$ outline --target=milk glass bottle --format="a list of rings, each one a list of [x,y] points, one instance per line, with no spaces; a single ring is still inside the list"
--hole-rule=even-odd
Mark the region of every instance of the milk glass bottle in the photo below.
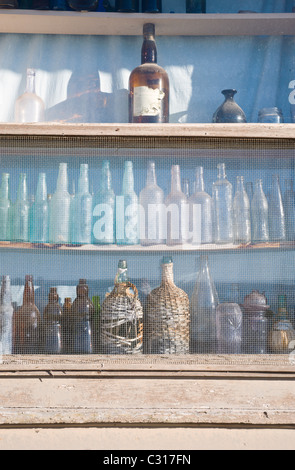
[[[72,233],[72,237],[71,241],[74,243],[91,244],[92,220],[92,200],[93,198],[89,191],[88,164],[80,164],[80,173],[78,183],[78,191],[74,199],[73,204],[73,208]]]
[[[232,184],[227,180],[224,163],[217,165],[218,171],[218,180],[213,183],[212,195],[213,201],[214,224],[215,244],[221,244],[233,242],[233,212],[232,189]]]
[[[44,243],[48,242],[49,215],[48,201],[47,194],[46,173],[40,173],[39,175],[37,187],[35,200],[31,207],[30,228],[30,241],[33,242]]]
[[[255,183],[254,192],[251,207],[251,216],[252,224],[253,242],[265,242],[269,241],[269,231],[268,208],[268,202],[263,190],[263,184],[261,179],[257,179]]]
[[[271,191],[269,199],[269,233],[271,241],[282,241],[286,239],[286,235],[285,216],[282,197],[278,175],[272,175],[272,184]]]
[[[8,354],[12,354],[12,326],[13,310],[11,292],[10,279],[11,278],[7,275],[2,276],[2,281],[0,295],[0,355]]]
[[[167,215],[167,245],[174,245],[187,243],[189,239],[189,205],[187,199],[181,188],[180,165],[172,165],[171,170],[171,189],[170,193],[165,200]]]
[[[10,175],[7,173],[2,173],[2,180],[0,190],[0,240],[10,240],[10,221],[9,214],[11,203],[9,197],[9,181]]]
[[[93,210],[93,225],[92,240],[94,244],[111,244],[115,243],[115,194],[112,185],[112,177],[110,169],[110,162],[106,160],[102,162],[102,168],[99,191],[94,197]]]
[[[244,180],[243,176],[237,176],[237,186],[233,202],[233,217],[234,239],[234,243],[249,243],[251,240],[251,227],[250,204],[249,199],[246,191],[244,185]]]
[[[162,189],[157,184],[155,166],[155,162],[149,160],[147,171],[146,186],[140,193],[139,197],[140,209],[139,215],[140,231],[140,241],[141,245],[153,245],[165,243],[165,233],[163,223],[164,193]]]
[[[212,216],[212,200],[208,193],[205,192],[205,188],[203,174],[203,167],[197,167],[196,172],[195,193],[188,199],[190,211],[190,234],[192,234],[192,244],[196,243],[209,244],[213,242],[212,223],[213,223]]]
[[[283,202],[284,206],[286,226],[286,239],[290,241],[295,239],[295,196],[293,186],[293,179],[285,179],[285,190]]]
[[[29,211],[30,207],[28,198],[27,187],[27,177],[25,173],[21,173],[19,179],[19,183],[17,193],[17,199],[15,203],[12,208],[12,221],[11,219],[12,227],[12,240],[17,241],[27,242],[29,239]]]
[[[125,161],[124,166],[124,170],[122,192],[121,196],[116,198],[116,232],[117,244],[124,245],[133,245],[138,243],[139,235],[139,227],[138,204],[138,196],[134,190],[134,186],[133,163],[130,161]]]
[[[49,236],[49,241],[52,243],[68,243],[70,240],[70,215],[71,197],[68,191],[68,186],[67,163],[60,163],[56,190],[54,194],[52,195],[50,203],[50,213]]]
[[[15,103],[15,122],[25,123],[26,122],[40,122],[44,121],[44,117],[45,107],[43,100],[36,94],[35,89],[35,77],[36,73],[34,69],[28,67],[27,72],[27,76],[26,89],[24,93],[19,97],[17,99]]]

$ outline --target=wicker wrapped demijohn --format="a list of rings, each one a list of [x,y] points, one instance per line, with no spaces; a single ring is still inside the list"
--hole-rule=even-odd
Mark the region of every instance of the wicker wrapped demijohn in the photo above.
[[[138,297],[138,292],[136,286],[129,281],[127,275],[127,264],[125,260],[120,260],[118,266],[118,271],[115,280],[113,289],[111,293],[107,294],[102,304],[100,322],[100,346],[102,354],[135,354],[142,353],[143,329],[142,323],[143,317],[143,312],[141,303]]]
[[[173,271],[173,263],[171,257],[164,257],[162,263],[162,281],[160,286],[151,291],[147,297],[144,312],[144,353],[149,354],[185,354],[189,352],[189,299],[187,294],[181,289],[174,284]]]

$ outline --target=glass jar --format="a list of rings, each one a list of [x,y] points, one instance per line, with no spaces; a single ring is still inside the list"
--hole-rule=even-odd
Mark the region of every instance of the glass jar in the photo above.
[[[244,312],[243,319],[243,352],[247,354],[268,354],[268,339],[270,328],[270,322],[268,317],[269,307],[267,304],[267,300],[264,294],[260,293],[254,289],[251,293],[245,296],[243,307]]]
[[[283,123],[284,121],[283,115],[281,109],[276,107],[273,107],[269,108],[262,108],[258,113],[258,122],[261,123]]]

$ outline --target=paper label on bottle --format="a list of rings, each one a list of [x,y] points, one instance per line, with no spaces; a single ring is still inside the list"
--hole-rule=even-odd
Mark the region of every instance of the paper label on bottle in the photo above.
[[[146,86],[140,86],[134,88],[134,108],[133,112],[134,116],[156,116],[161,113],[161,109],[162,101],[165,95],[163,91],[157,88],[153,89]]]

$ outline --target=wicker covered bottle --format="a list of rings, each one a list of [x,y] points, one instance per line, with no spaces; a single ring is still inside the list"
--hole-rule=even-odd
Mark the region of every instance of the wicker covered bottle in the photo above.
[[[173,263],[171,257],[164,257],[162,263],[162,280],[161,285],[150,292],[146,300],[144,316],[144,353],[149,354],[185,354],[189,352],[189,299],[187,294],[181,289],[174,284],[173,271]]]
[[[142,353],[142,329],[143,311],[141,303],[138,297],[138,291],[135,285],[128,280],[127,269],[127,264],[125,260],[120,260],[118,266],[118,271],[115,278],[114,287],[111,293],[107,294],[102,304],[100,320],[100,346],[102,354],[135,354]]]

